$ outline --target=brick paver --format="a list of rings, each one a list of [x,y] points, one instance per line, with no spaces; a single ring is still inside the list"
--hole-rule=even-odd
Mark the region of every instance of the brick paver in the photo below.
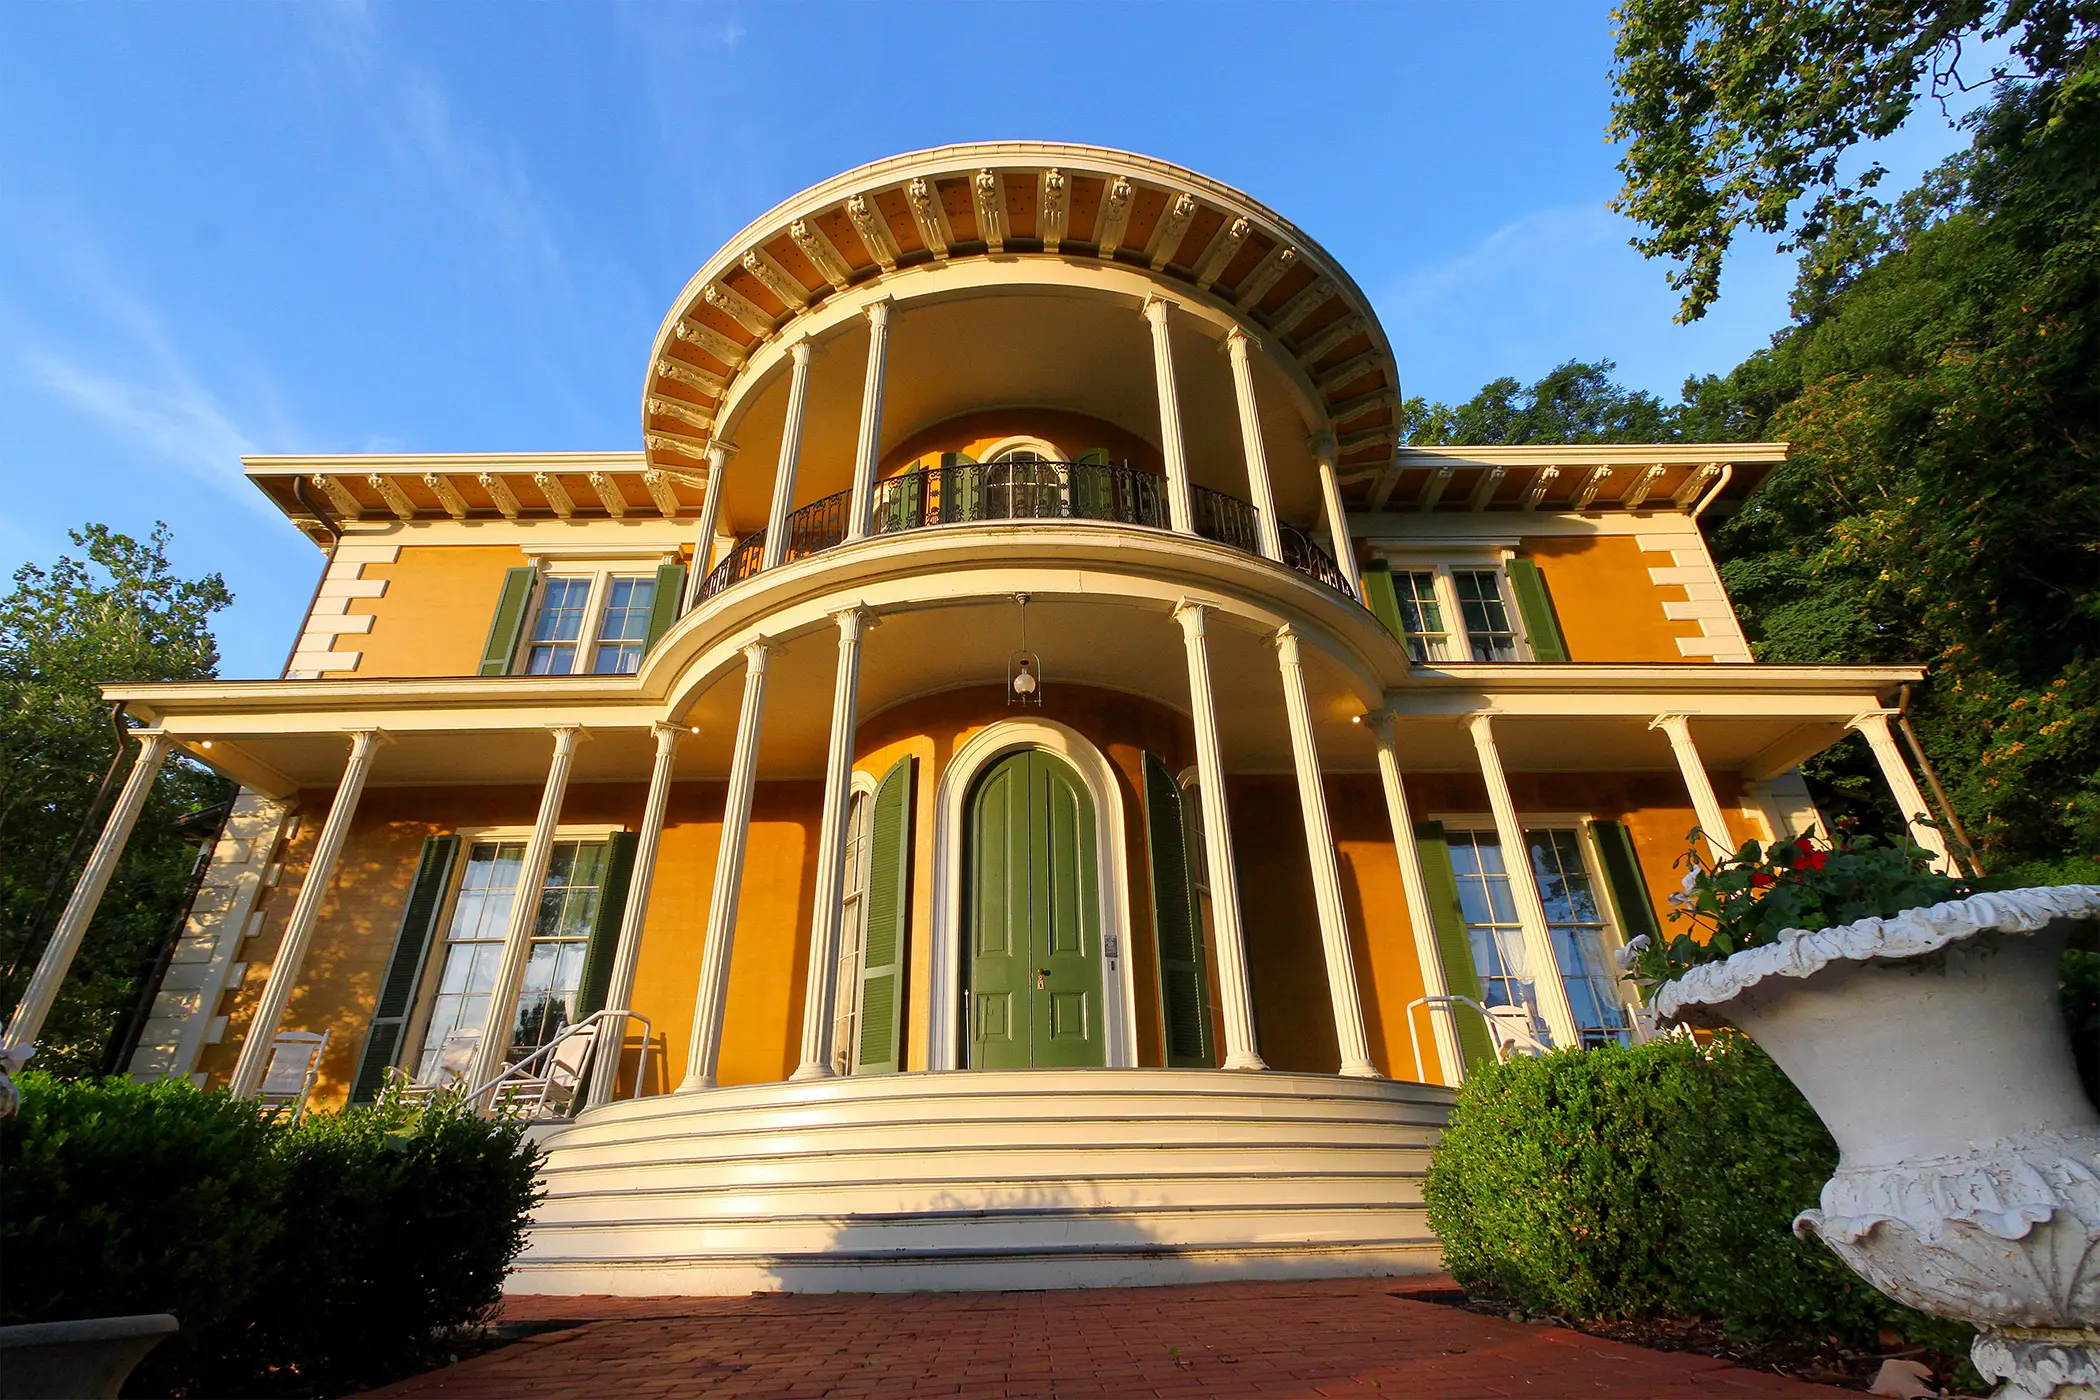
[[[1405,1397],[1409,1400],[1479,1400],[1515,1396],[1656,1400],[1748,1396],[1833,1400],[1852,1393],[1741,1369],[1702,1355],[1654,1352],[1546,1325],[1514,1323],[1412,1298],[1439,1280],[1367,1279],[1095,1290],[885,1295],[756,1295],[740,1298],[519,1297],[505,1304],[506,1320],[577,1323],[369,1394],[386,1397],[574,1397],[578,1400],[670,1400],[674,1397],[882,1397],[1005,1400]]]

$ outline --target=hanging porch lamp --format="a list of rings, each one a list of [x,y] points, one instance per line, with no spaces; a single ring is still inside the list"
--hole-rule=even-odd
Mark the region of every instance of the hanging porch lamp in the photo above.
[[[1042,703],[1040,657],[1028,647],[1026,624],[1026,609],[1030,595],[1024,592],[1015,595],[1020,621],[1020,647],[1009,654],[1007,665],[1007,684],[1006,701],[1009,706],[1030,706],[1041,707]]]

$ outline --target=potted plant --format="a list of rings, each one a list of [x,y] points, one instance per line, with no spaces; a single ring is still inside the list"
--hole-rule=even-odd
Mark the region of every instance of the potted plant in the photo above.
[[[1748,843],[1723,860],[1693,854],[1671,917],[1688,931],[1630,943],[1624,962],[1660,1020],[1698,1027],[1736,1026],[1769,1052],[1822,1117],[1841,1150],[1838,1169],[1794,1228],[1819,1238],[1866,1280],[1904,1304],[1979,1327],[1972,1357],[1980,1372],[2007,1382],[2000,1397],[2100,1397],[2100,1116],[2080,1085],[2058,1005],[2058,974],[2067,938],[2079,922],[2100,918],[2100,885],[1981,892],[1932,870],[1921,847],[1843,834]]]

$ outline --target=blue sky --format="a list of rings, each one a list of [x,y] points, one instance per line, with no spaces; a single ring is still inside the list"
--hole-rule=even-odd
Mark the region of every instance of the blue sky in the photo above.
[[[1763,245],[1742,251],[1706,321],[1678,328],[1663,271],[1625,246],[1632,228],[1603,207],[1620,183],[1602,133],[1610,101],[1607,3],[1177,4],[0,6],[0,469],[11,481],[0,523],[0,570],[53,557],[86,519],[141,533],[166,519],[185,571],[223,570],[239,599],[219,627],[227,676],[275,675],[319,565],[319,555],[239,477],[242,452],[586,450],[637,447],[641,378],[652,333],[679,287],[722,241],[784,196],[865,160],[950,141],[1014,138],[1090,141],[1165,157],[1249,190],[1321,239],[1371,295],[1395,343],[1407,392],[1461,398],[1504,372],[1528,379],[1571,357],[1613,357],[1627,382],[1670,395],[1687,374],[1728,369],[1783,324],[1792,263]],[[1933,111],[1883,145],[1897,189],[1961,141]]]

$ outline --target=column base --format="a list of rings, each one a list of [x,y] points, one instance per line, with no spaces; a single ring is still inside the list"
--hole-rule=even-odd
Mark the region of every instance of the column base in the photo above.
[[[806,1063],[800,1066],[789,1076],[789,1082],[800,1082],[837,1077],[828,1065]]]
[[[1338,1072],[1344,1077],[1378,1080],[1387,1078],[1370,1063],[1364,1063],[1356,1065],[1346,1065]]]
[[[1228,1055],[1221,1067],[1226,1070],[1245,1071],[1265,1071],[1269,1068],[1260,1057],[1250,1052],[1244,1055]]]

